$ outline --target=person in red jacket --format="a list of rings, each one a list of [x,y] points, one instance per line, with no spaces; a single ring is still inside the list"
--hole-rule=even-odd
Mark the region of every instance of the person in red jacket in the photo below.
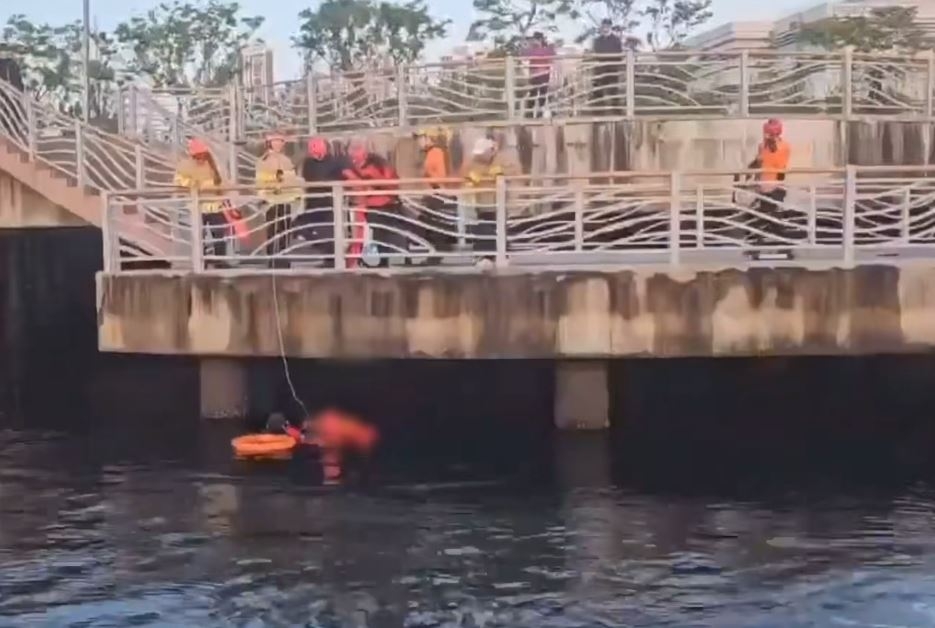
[[[369,266],[389,267],[389,256],[405,254],[407,247],[405,234],[402,229],[401,204],[398,193],[398,175],[395,169],[385,158],[369,151],[362,142],[352,142],[348,150],[349,163],[343,174],[346,181],[374,182],[366,185],[348,186],[349,205],[355,207],[350,252],[351,262],[358,260]],[[371,259],[379,254],[379,261],[375,263]],[[370,239],[366,238],[368,227]]]
[[[267,421],[266,430],[271,433],[284,433],[292,437],[298,446],[310,446],[319,449],[325,483],[334,483],[344,475],[346,461],[370,457],[380,440],[380,432],[375,426],[353,414],[334,408],[327,408],[308,417],[302,422],[301,427],[295,427],[282,415],[278,413],[271,415]]]

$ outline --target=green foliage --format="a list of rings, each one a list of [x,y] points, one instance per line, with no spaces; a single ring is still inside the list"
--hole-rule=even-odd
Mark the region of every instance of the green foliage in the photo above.
[[[852,46],[856,51],[865,53],[883,51],[912,53],[919,50],[926,44],[923,30],[916,21],[916,7],[894,6],[874,8],[864,15],[834,17],[804,25],[799,32],[797,37],[800,42],[831,50]]]
[[[491,41],[499,49],[514,53],[533,32],[554,33],[558,31],[558,23],[561,18],[577,19],[580,15],[577,0],[473,0],[474,10],[482,16],[471,25],[468,39],[476,41]]]
[[[679,47],[692,31],[710,19],[712,15],[711,9],[711,0],[652,0],[640,10],[640,14],[647,22],[646,43],[654,50],[658,50]]]
[[[629,33],[638,28],[641,22],[640,17],[641,10],[637,0],[586,0],[580,3],[580,13],[586,25],[576,38],[575,41],[580,44],[593,38],[598,34],[601,22],[605,19],[610,19],[614,25],[622,29],[623,33]]]
[[[208,86],[224,84],[237,74],[240,67],[240,50],[251,41],[265,19],[257,16],[243,17],[239,3],[219,0],[196,0],[189,2],[176,1],[162,3],[142,16],[135,17],[118,25],[115,33],[117,40],[126,50],[128,72],[147,75],[156,86]]]
[[[322,60],[333,69],[348,70],[357,67],[371,65],[375,59],[388,58],[397,63],[409,63],[418,59],[427,44],[431,41],[445,36],[450,20],[437,20],[430,15],[423,0],[410,0],[404,3],[378,2],[371,0],[325,0],[316,10],[308,9],[301,12],[299,33],[293,39],[294,44],[304,55],[308,66]]]
[[[566,19],[581,21],[584,26],[575,39],[581,43],[595,36],[603,19],[609,19],[623,31],[627,47],[638,48],[640,43],[637,38],[627,35],[639,30],[646,30],[646,41],[654,50],[678,47],[691,31],[711,18],[711,0],[474,0],[474,7],[481,17],[472,24],[469,39],[492,41],[499,48],[514,52],[524,39],[536,31],[557,33],[559,20]]]
[[[21,15],[13,15],[8,20],[0,33],[3,41],[2,51],[16,59],[23,72],[25,86],[39,98],[44,100],[64,112],[77,115],[81,113],[82,70],[81,65],[82,31],[80,22],[73,22],[60,26],[33,23]],[[112,108],[111,95],[116,74],[117,47],[112,37],[105,32],[91,31],[92,58],[89,68],[91,119],[107,116]]]

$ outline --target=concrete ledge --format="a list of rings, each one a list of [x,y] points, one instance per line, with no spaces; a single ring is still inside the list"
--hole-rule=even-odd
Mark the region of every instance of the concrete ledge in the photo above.
[[[311,358],[590,358],[640,356],[654,357],[888,353],[929,351],[935,346],[935,264],[903,266],[866,266],[853,269],[754,268],[674,273],[652,269],[561,272],[347,274],[284,273],[274,276],[282,336],[287,355]],[[280,354],[272,274],[186,275],[148,272],[97,276],[99,345],[102,351],[223,356],[270,356]]]

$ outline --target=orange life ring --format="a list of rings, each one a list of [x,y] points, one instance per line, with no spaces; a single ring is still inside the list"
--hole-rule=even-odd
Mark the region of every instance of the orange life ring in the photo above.
[[[296,443],[293,437],[283,434],[249,434],[232,439],[231,444],[237,457],[249,458],[280,458],[289,456]]]

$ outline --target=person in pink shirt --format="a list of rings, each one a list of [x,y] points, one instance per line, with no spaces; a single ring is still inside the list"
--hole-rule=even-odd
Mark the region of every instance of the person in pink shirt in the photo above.
[[[529,90],[527,94],[527,110],[532,113],[534,117],[541,117],[546,109],[552,68],[555,58],[555,48],[547,42],[543,33],[535,32],[523,52],[523,56],[527,61],[529,73]]]

